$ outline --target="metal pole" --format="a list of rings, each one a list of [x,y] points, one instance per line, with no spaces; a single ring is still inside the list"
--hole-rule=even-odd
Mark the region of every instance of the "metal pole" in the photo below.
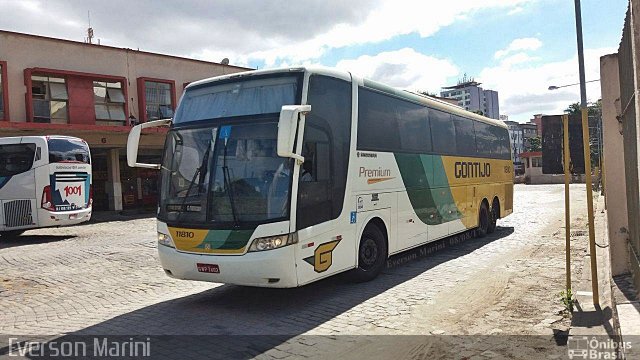
[[[575,8],[576,25],[577,41],[577,45],[579,65],[579,78],[580,82],[581,104],[581,108],[586,108],[587,106],[586,92],[585,71],[584,59],[583,44],[582,24],[581,13],[580,0],[574,0]]]
[[[563,145],[564,165],[565,195],[565,237],[566,243],[565,247],[566,255],[566,293],[568,297],[571,292],[571,265],[570,242],[570,163],[569,140],[569,125],[568,127],[569,118],[567,114],[562,116],[563,123],[564,147]]]
[[[585,172],[587,196],[587,201],[589,236],[589,243],[591,266],[591,273],[593,300],[594,306],[599,306],[599,295],[596,254],[594,227],[593,200],[592,182],[591,175],[591,163],[587,105],[583,46],[582,25],[580,0],[574,0],[575,7],[576,27],[579,68],[580,83],[581,101],[582,125],[584,150]]]

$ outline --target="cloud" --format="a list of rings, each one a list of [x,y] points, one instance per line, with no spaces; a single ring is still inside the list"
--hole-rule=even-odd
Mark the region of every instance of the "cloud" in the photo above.
[[[507,67],[513,66],[518,64],[529,63],[541,60],[541,58],[537,57],[533,57],[523,52],[521,52],[506,57],[501,60],[501,64],[504,66],[509,66]]]
[[[397,36],[415,33],[422,37],[431,36],[441,29],[482,10],[493,9],[508,11],[537,0],[460,0],[444,4],[415,0],[308,0],[300,1],[278,0],[263,1],[249,0],[194,0],[178,2],[166,0],[112,0],[108,1],[88,0],[80,3],[61,0],[35,0],[13,1],[0,0],[3,15],[0,19],[0,28],[81,41],[86,35],[87,11],[91,11],[91,24],[103,44],[219,61],[223,57],[230,57],[233,64],[258,59],[270,66],[283,62],[298,63],[318,58],[329,49],[388,40]]]
[[[450,61],[423,54],[409,48],[404,48],[396,51],[383,52],[373,56],[364,55],[354,59],[339,61],[336,67],[345,70],[350,71],[357,75],[384,83],[388,85],[404,89],[415,90],[426,90],[434,92],[438,92],[441,86],[447,83],[448,78],[459,75],[459,69]]]
[[[506,14],[509,16],[519,14],[523,12],[524,10],[524,8],[522,7],[515,7]]]
[[[561,114],[569,104],[580,101],[580,86],[572,86],[549,92],[548,87],[552,85],[560,86],[579,82],[577,52],[571,58],[559,61],[546,63],[526,61],[527,62],[509,61],[508,57],[497,65],[483,69],[477,78],[482,82],[484,87],[499,91],[501,114],[508,114],[512,120],[524,121],[530,118],[532,114],[540,113],[553,114]],[[585,66],[586,80],[592,80],[599,79],[599,60],[600,56],[618,51],[615,48],[585,49]],[[587,83],[587,96],[589,101],[594,101],[600,98],[600,82]]]
[[[537,38],[532,37],[528,38],[521,38],[513,40],[505,49],[499,50],[494,54],[494,59],[499,59],[504,57],[509,54],[517,51],[530,50],[537,50],[542,46],[542,42]]]

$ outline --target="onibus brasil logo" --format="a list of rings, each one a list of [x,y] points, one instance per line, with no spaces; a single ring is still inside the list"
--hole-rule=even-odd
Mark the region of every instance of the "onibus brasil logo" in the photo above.
[[[619,359],[620,350],[627,350],[631,348],[631,342],[619,342],[607,337],[570,336],[567,342],[569,359]]]

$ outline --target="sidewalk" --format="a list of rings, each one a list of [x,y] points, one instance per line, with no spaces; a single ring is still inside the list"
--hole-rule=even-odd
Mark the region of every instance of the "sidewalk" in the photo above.
[[[579,246],[584,247],[586,251],[581,259],[573,259],[582,262],[581,277],[573,279],[573,291],[576,302],[571,325],[570,335],[595,336],[606,336],[613,337],[617,336],[616,327],[615,314],[611,293],[611,284],[609,248],[606,224],[606,213],[604,209],[604,197],[598,195],[594,191],[594,220],[597,266],[598,272],[599,304],[594,306],[591,276],[591,262],[588,238],[588,225],[585,225],[585,231],[586,241],[580,242]],[[576,245],[574,239],[572,239],[572,246]]]
[[[591,277],[590,254],[587,240],[586,247],[586,252],[581,260],[583,265],[580,277],[573,280],[574,293],[576,304],[573,314],[569,335],[575,337],[595,337],[600,340],[607,338],[618,343],[630,342],[632,347],[624,349],[618,354],[619,358],[633,359],[638,358],[640,346],[639,338],[634,335],[640,335],[640,302],[630,279],[623,277],[612,278],[610,268],[611,267],[606,212],[604,204],[604,197],[598,196],[594,201],[595,214],[594,214],[599,293],[600,302],[597,306],[593,304]]]

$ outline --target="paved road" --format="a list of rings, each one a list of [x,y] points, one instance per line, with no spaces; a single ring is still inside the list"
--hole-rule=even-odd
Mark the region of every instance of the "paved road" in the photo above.
[[[515,213],[500,222],[496,233],[483,239],[473,239],[422,258],[413,259],[411,255],[396,257],[377,280],[362,284],[351,284],[340,276],[297,289],[261,289],[218,284],[173,280],[165,276],[157,260],[155,245],[155,220],[151,218],[97,223],[78,227],[29,231],[20,240],[1,240],[0,247],[0,334],[38,334],[251,335],[279,335],[261,345],[254,346],[249,354],[273,358],[307,355],[335,337],[313,335],[458,334],[526,334],[541,335],[540,340],[547,345],[554,331],[569,325],[562,316],[557,294],[563,287],[564,269],[560,229],[563,219],[562,186],[531,186],[517,185],[515,193]],[[584,185],[572,186],[573,208],[578,213],[584,208]],[[245,340],[240,337],[226,338],[219,354],[239,348]],[[348,345],[340,356],[354,355],[350,350],[358,341],[341,336]],[[433,347],[409,348],[407,357],[432,351]]]

